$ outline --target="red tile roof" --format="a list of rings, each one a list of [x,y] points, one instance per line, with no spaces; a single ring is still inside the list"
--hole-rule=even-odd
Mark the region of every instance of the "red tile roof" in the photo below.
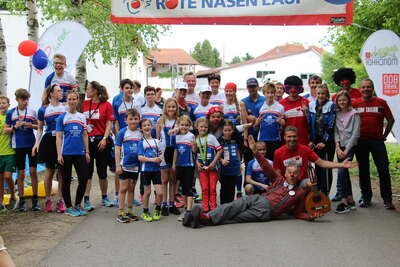
[[[150,63],[152,59],[155,60],[156,64],[170,64],[191,65],[198,65],[199,63],[194,59],[183,49],[169,49],[164,48],[160,49],[149,50],[149,55],[146,59],[146,63]]]

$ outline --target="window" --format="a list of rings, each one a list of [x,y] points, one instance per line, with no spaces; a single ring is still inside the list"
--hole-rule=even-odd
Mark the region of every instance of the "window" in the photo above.
[[[275,71],[257,71],[256,74],[256,78],[263,78],[269,74],[275,74]]]

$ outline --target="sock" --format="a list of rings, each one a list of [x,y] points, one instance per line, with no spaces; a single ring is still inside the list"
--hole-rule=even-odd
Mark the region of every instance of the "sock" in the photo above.
[[[186,210],[186,213],[191,214],[192,212],[192,210]]]
[[[155,209],[158,211],[160,211],[161,210],[161,206],[159,205],[157,205]]]
[[[84,201],[87,202],[89,201],[89,196],[84,196]]]
[[[149,213],[149,209],[147,208],[143,208],[143,213]]]
[[[167,206],[167,202],[162,202],[162,207],[163,207]]]
[[[175,205],[174,202],[175,201],[170,201],[170,207],[173,207]]]
[[[107,195],[102,195],[102,198],[103,200],[107,198]]]
[[[125,213],[124,209],[123,208],[118,210],[118,214],[120,215]]]

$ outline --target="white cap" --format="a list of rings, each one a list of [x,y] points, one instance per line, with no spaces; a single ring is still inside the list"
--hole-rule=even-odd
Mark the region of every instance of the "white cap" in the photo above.
[[[212,92],[211,88],[207,85],[201,85],[197,87],[197,89],[200,93],[207,92]]]
[[[177,90],[182,89],[186,89],[187,90],[188,89],[187,84],[186,82],[178,82],[176,85],[176,89],[179,89]]]

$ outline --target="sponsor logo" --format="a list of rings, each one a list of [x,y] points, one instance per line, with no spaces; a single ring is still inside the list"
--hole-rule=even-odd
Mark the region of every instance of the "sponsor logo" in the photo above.
[[[395,45],[392,46],[377,48],[376,47],[371,51],[366,51],[363,56],[365,61],[366,66],[388,66],[399,65],[399,61],[395,53],[399,51],[399,47]]]
[[[396,73],[398,74],[382,74],[382,91],[383,95],[390,96],[394,96],[399,94],[400,92],[400,74]]]
[[[151,0],[123,0],[123,3],[126,8],[128,11],[130,13],[134,15],[139,14],[143,8],[147,8],[150,7],[151,3]]]

